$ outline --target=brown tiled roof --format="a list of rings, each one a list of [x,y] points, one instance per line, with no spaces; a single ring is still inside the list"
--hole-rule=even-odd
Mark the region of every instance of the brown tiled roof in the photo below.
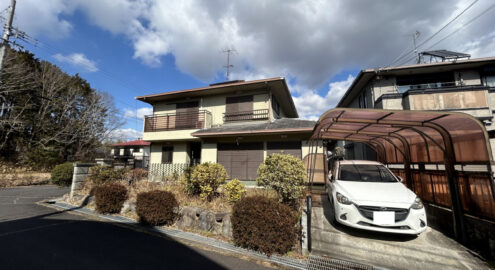
[[[140,139],[138,140],[136,140],[125,142],[114,144],[112,146],[145,146],[149,146],[150,144],[150,142],[144,141]]]
[[[204,129],[192,133],[192,136],[199,137],[206,137],[230,135],[251,134],[281,133],[311,133],[316,123],[315,121],[290,118],[281,118],[283,119],[278,119],[272,122],[252,123],[245,123],[225,124],[219,127]]]
[[[154,97],[172,95],[182,93],[186,93],[202,91],[214,89],[224,88],[234,86],[248,85],[249,84],[260,83],[280,80],[284,80],[284,78],[278,77],[274,78],[264,79],[259,80],[247,81],[237,81],[230,83],[220,84],[216,84],[205,87],[196,88],[180,90],[165,92],[157,94],[145,95],[136,97],[136,99],[141,100],[143,100],[147,98]]]

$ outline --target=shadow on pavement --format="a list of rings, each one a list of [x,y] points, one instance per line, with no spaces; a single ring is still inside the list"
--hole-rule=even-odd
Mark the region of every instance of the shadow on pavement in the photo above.
[[[190,269],[194,268],[209,269],[223,269],[224,267],[192,249],[170,238],[140,232],[111,223],[88,220],[76,215],[64,216],[64,212],[71,210],[58,211],[54,210],[49,213],[28,218],[1,222],[0,227],[0,261],[1,269],[141,269],[145,268],[166,269]]]
[[[322,204],[324,215],[327,220],[334,229],[340,232],[354,236],[363,238],[379,240],[398,242],[405,242],[413,240],[418,237],[415,235],[404,234],[386,233],[357,229],[352,227],[346,226],[337,222],[334,218],[334,208],[331,202],[329,200],[327,195],[325,198],[322,198]]]

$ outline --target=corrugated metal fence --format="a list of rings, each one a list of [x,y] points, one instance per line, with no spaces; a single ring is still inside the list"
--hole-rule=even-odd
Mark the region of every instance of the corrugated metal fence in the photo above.
[[[459,188],[461,197],[461,202],[465,212],[475,216],[487,218],[493,220],[495,219],[495,202],[494,204],[491,183],[491,175],[487,172],[473,172],[457,171]],[[445,171],[439,170],[418,170],[412,169],[412,183],[413,191],[423,200],[441,206],[451,208],[451,203],[449,193],[448,183]],[[405,171],[397,168],[391,168],[392,171],[406,180]]]

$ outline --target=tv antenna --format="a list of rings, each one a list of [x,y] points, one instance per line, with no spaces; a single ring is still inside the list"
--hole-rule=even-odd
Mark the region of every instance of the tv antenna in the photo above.
[[[223,67],[226,68],[226,81],[229,81],[230,69],[234,67],[234,65],[230,64],[230,55],[235,53],[238,52],[234,49],[226,49],[221,52],[228,54],[227,55],[227,65]]]
[[[421,33],[418,31],[416,31],[416,32],[412,34],[414,50],[414,54],[416,58],[418,64],[420,63],[421,59],[420,55],[419,54],[417,49],[416,40],[420,35]]]

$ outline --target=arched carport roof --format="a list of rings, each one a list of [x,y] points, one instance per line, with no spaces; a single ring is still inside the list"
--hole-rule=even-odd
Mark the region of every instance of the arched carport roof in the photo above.
[[[448,191],[454,219],[454,229],[457,239],[464,243],[466,237],[465,232],[463,209],[460,195],[458,174],[455,166],[474,165],[484,167],[483,171],[489,176],[491,193],[490,200],[494,200],[494,185],[491,166],[493,162],[491,150],[486,129],[476,118],[464,113],[448,112],[367,109],[341,108],[335,108],[324,113],[319,119],[313,131],[311,141],[326,140],[340,140],[364,143],[375,150],[380,161],[386,164],[404,164],[406,183],[410,188],[412,183],[411,164],[443,164],[445,168],[444,173],[448,183]]]
[[[319,119],[313,131],[312,139],[327,139],[360,142],[367,144],[375,150],[382,161],[386,163],[403,163],[405,154],[411,163],[444,163],[444,153],[451,152],[452,161],[456,164],[483,164],[492,165],[492,156],[487,133],[482,124],[475,118],[467,114],[452,112],[412,111],[340,108],[335,108],[324,113]]]

